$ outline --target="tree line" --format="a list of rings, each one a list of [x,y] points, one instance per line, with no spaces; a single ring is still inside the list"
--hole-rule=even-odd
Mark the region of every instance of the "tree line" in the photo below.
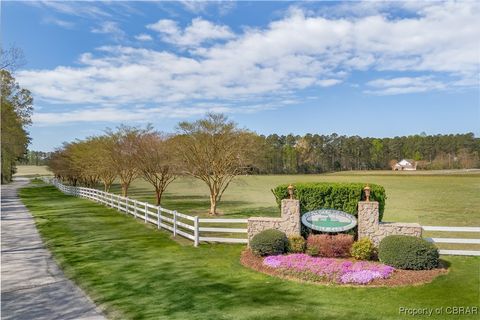
[[[403,159],[411,159],[415,161],[418,169],[449,169],[478,168],[480,164],[480,138],[475,138],[474,133],[441,135],[428,135],[424,134],[389,138],[375,138],[338,135],[334,133],[330,135],[307,134],[303,136],[295,135],[277,135],[261,136],[264,153],[264,157],[258,169],[260,173],[279,174],[318,173],[347,170],[391,169],[393,164]]]
[[[1,107],[1,184],[10,182],[15,171],[15,165],[25,156],[30,139],[26,128],[31,124],[31,116],[33,109],[33,100],[30,91],[19,86],[14,77],[13,72],[18,66],[22,58],[21,53],[17,48],[6,50],[0,49],[0,57],[1,99],[0,103]]]
[[[19,164],[24,165],[42,166],[47,165],[51,152],[37,151],[31,150],[27,150],[26,154],[19,160]]]

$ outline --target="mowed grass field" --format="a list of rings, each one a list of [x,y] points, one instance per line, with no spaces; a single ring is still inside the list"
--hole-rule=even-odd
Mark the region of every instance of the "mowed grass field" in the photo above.
[[[303,182],[358,182],[379,184],[385,187],[387,195],[386,207],[383,221],[417,222],[423,225],[451,225],[455,226],[474,225],[480,226],[480,173],[460,174],[409,174],[381,171],[363,174],[359,172],[318,175],[290,175],[240,176],[235,179],[225,193],[218,210],[226,217],[279,216],[280,213],[271,189],[280,184]],[[162,203],[164,207],[188,214],[207,215],[209,205],[208,188],[203,182],[190,178],[179,178],[170,185],[165,194]],[[151,185],[138,178],[130,188],[129,196],[144,201],[154,202],[154,194]],[[117,183],[111,190],[115,193],[120,193],[120,187]]]
[[[23,165],[18,165],[16,166],[17,170],[14,176],[33,177],[48,175],[52,175],[52,173],[48,168],[47,166],[24,165]]]

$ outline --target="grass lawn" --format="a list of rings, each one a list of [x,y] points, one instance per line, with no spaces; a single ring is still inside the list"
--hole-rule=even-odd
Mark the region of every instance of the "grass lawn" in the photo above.
[[[104,308],[109,317],[123,319],[374,319],[388,319],[407,318],[399,314],[399,307],[430,308],[479,305],[480,257],[442,257],[451,265],[450,273],[440,277],[430,284],[411,287],[389,288],[354,288],[305,284],[278,279],[251,271],[240,265],[239,255],[244,246],[236,245],[205,245],[195,248],[188,242],[171,238],[169,234],[146,225],[130,217],[86,200],[63,195],[52,186],[23,188],[20,193],[23,201],[33,213],[42,236],[67,274],[83,287],[96,302]],[[478,191],[480,184],[480,176],[443,176],[433,177],[403,176],[367,176],[324,175],[320,176],[288,176],[242,177],[231,186],[221,208],[227,215],[278,214],[269,189],[279,183],[302,181],[360,181],[380,183],[386,187],[388,196],[385,220],[416,221],[420,217],[432,225],[465,225],[480,222]],[[164,206],[188,213],[203,212],[207,206],[203,185],[182,178],[174,184],[166,197]],[[131,196],[140,199],[151,199],[150,190],[142,181],[133,186]],[[444,314],[432,318],[445,319],[448,315]],[[469,216],[473,222],[464,221]]]

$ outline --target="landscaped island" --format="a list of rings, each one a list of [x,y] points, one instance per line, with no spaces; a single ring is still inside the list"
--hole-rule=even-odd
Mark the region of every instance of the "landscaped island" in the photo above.
[[[353,260],[346,259],[318,258],[303,254],[295,254],[275,256],[260,257],[255,255],[249,250],[245,250],[242,254],[241,259],[241,263],[245,266],[260,272],[271,275],[290,280],[328,285],[335,284],[339,285],[384,286],[396,286],[415,285],[429,283],[438,276],[448,273],[448,268],[441,266],[438,268],[430,270],[420,270],[420,271],[396,269],[390,266],[372,262],[360,262]]]

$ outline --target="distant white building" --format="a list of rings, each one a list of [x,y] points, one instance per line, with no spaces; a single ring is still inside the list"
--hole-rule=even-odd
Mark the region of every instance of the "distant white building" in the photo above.
[[[408,171],[412,171],[416,170],[416,165],[417,167],[416,161],[415,161],[411,159],[404,159],[402,160],[396,164],[395,165],[392,169],[396,171],[404,171],[402,170]]]

